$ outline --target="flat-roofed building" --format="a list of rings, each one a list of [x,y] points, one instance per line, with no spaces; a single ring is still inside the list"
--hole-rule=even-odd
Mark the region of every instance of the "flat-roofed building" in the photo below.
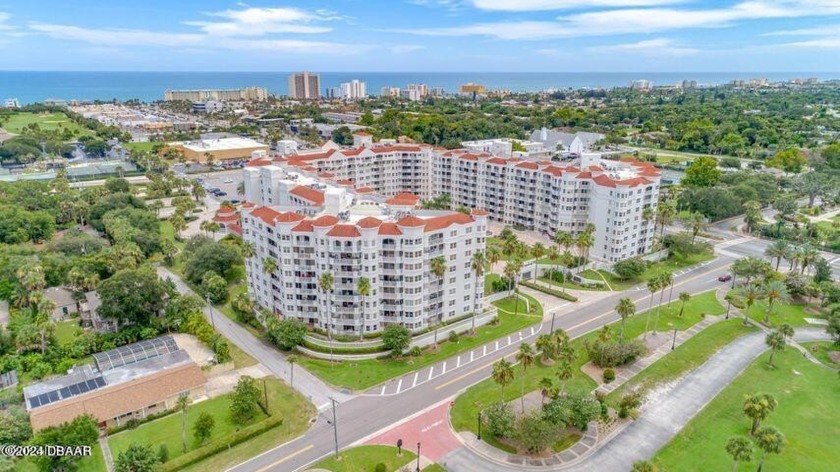
[[[164,101],[188,101],[195,102],[218,101],[264,101],[268,99],[269,95],[267,89],[260,87],[248,87],[239,89],[213,89],[191,90],[165,90],[164,95]]]
[[[256,152],[268,152],[270,149],[268,145],[259,142],[248,138],[240,137],[223,137],[225,138],[203,139],[195,141],[173,142],[168,144],[168,147],[181,151],[187,160],[205,163],[209,155],[215,161],[222,161],[242,159],[248,159]]]
[[[288,80],[288,97],[296,99],[320,99],[320,76],[306,71],[289,75]]]

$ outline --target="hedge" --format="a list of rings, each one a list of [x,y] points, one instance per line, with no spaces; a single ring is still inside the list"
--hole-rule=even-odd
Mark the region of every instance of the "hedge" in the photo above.
[[[358,347],[354,348],[352,347],[334,346],[333,353],[340,354],[367,354],[371,353],[388,352],[381,344],[377,346],[367,347]],[[323,346],[319,344],[312,343],[306,340],[304,340],[302,344],[305,348],[322,353],[330,353],[330,349],[329,346]]]
[[[552,295],[565,300],[573,302],[577,302],[578,298],[566,293],[556,290],[550,289],[534,283],[525,281],[521,281],[520,284],[535,290]]]
[[[282,424],[283,420],[280,416],[273,416],[253,425],[248,426],[225,437],[212,441],[207,444],[158,466],[158,472],[167,472],[179,470],[219,453],[250,439],[266,432]]]

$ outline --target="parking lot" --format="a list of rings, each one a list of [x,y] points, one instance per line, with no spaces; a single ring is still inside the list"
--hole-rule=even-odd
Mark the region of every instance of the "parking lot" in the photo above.
[[[219,201],[239,199],[237,200],[242,200],[243,196],[237,192],[237,188],[242,179],[242,172],[240,168],[231,170],[208,173],[195,174],[191,174],[189,178],[196,179],[203,179],[206,189],[217,188],[227,194],[218,196],[213,195],[208,192],[208,195]]]

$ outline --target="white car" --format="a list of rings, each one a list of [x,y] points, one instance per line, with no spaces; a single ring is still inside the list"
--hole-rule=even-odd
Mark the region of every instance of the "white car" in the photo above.
[[[226,185],[227,184],[233,183],[233,180],[231,179],[226,179],[223,181]]]

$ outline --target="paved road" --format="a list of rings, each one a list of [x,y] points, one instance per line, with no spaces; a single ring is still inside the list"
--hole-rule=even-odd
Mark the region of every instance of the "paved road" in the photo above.
[[[214,324],[216,329],[231,342],[266,366],[275,376],[289,383],[291,374],[290,365],[285,359],[284,355],[254,336],[214,308],[205,310],[205,314]],[[294,373],[294,388],[309,398],[312,403],[320,410],[326,409],[330,404],[329,396],[333,396],[340,401],[346,400],[352,396],[334,390],[312,374],[297,366]],[[195,294],[190,287],[177,276],[165,267],[158,267],[157,271],[160,278],[173,280],[179,292],[186,294]]]
[[[606,444],[579,463],[555,470],[614,472],[625,472],[633,462],[652,457],[716,396],[728,385],[767,348],[764,341],[765,335],[763,331],[741,337],[719,351],[706,362],[678,383],[659,401],[649,404],[642,412],[640,417]],[[463,446],[439,460],[446,463],[448,470],[455,472],[514,472],[520,469],[488,461]],[[828,335],[821,328],[805,328],[797,330],[794,339],[799,342],[829,340]]]
[[[518,342],[511,342],[471,365],[450,371],[397,394],[375,395],[362,395],[342,402],[337,407],[339,446],[344,447],[361,442],[396,423],[450,398],[454,398],[458,393],[489,376],[493,363],[502,357],[512,355],[518,347]],[[332,415],[326,411],[305,435],[230,469],[237,472],[293,471],[299,469],[331,453],[334,447],[333,428],[327,421]],[[585,305],[577,304],[563,306],[556,310],[555,327],[565,329],[572,337],[577,337],[618,319],[613,309],[620,297],[628,296],[637,303],[640,310],[647,308],[647,292],[640,289],[627,292],[605,293],[603,297]],[[717,277],[734,260],[726,255],[698,269],[675,276],[675,294],[684,291],[696,293],[715,288],[719,285]],[[548,332],[550,323],[543,323],[537,334]],[[457,364],[456,356],[446,361],[452,365]]]

